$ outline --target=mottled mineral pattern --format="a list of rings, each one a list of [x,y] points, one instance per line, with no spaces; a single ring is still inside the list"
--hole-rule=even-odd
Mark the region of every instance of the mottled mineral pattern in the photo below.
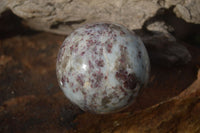
[[[58,55],[57,64],[57,73],[59,84],[65,94],[73,103],[77,104],[80,108],[84,110],[88,110],[97,113],[107,113],[120,110],[133,102],[138,94],[141,87],[142,87],[147,83],[149,75],[149,71],[150,67],[148,55],[143,43],[133,32],[121,25],[108,23],[97,23],[93,24],[88,24],[76,30],[67,37],[61,47],[60,51]]]

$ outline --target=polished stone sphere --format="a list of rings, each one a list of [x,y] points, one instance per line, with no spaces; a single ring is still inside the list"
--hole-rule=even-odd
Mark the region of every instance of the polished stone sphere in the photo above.
[[[140,38],[135,35],[135,33],[129,30],[125,27],[121,25],[117,24],[107,23],[97,23],[93,24],[88,24],[81,27],[77,29],[66,38],[62,45],[58,54],[56,68],[58,81],[61,88],[68,99],[73,103],[79,106],[83,110],[101,114],[115,112],[121,110],[129,105],[134,102],[141,88],[147,83],[149,76],[149,71],[150,67],[149,58],[145,47]]]

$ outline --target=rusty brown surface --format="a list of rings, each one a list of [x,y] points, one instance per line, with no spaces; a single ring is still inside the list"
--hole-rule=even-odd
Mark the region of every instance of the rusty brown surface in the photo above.
[[[152,64],[151,77],[148,85],[143,91],[137,102],[130,107],[118,113],[105,115],[98,115],[85,112],[82,111],[70,103],[59,88],[57,82],[55,68],[56,57],[59,48],[65,37],[47,33],[37,33],[29,35],[18,35],[6,38],[0,40],[0,132],[20,132],[18,133],[27,132],[83,132],[87,133],[110,132],[178,132],[186,131],[190,132],[200,132],[200,118],[199,114],[200,110],[200,95],[199,86],[200,82],[197,78],[197,71],[200,66],[200,48],[184,44],[189,50],[192,56],[192,60],[187,65],[168,67],[160,66],[156,64]]]

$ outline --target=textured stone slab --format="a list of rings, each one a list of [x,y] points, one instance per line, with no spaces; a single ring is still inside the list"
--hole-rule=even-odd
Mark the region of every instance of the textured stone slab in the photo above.
[[[31,27],[31,28],[44,31],[48,31],[61,34],[68,34],[81,25],[87,23],[99,21],[111,21],[117,23],[123,24],[131,29],[140,29],[145,21],[150,17],[154,16],[159,9],[164,8],[169,8],[174,6],[174,13],[179,17],[183,19],[188,22],[193,23],[200,24],[200,0],[152,0],[113,0],[115,1],[107,0],[92,0],[94,1],[86,0],[44,0],[40,1],[36,0],[0,0],[0,14],[6,10],[12,10],[13,13],[23,19],[24,23]]]

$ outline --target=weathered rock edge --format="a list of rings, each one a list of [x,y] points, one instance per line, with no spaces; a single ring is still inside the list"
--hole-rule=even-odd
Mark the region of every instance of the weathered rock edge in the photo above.
[[[181,18],[187,22],[196,24],[200,24],[200,0],[152,0],[117,0],[113,1],[101,0],[92,0],[94,1],[86,0],[44,0],[40,1],[36,0],[0,0],[0,14],[7,10],[10,10],[16,15],[23,19],[25,24],[26,24],[32,28],[38,30],[51,32],[61,34],[68,34],[81,25],[92,22],[101,21],[111,21],[117,23],[123,24],[131,29],[140,29],[145,21],[149,18],[155,15],[159,9],[164,8],[168,9],[174,5],[173,12],[180,18]]]

